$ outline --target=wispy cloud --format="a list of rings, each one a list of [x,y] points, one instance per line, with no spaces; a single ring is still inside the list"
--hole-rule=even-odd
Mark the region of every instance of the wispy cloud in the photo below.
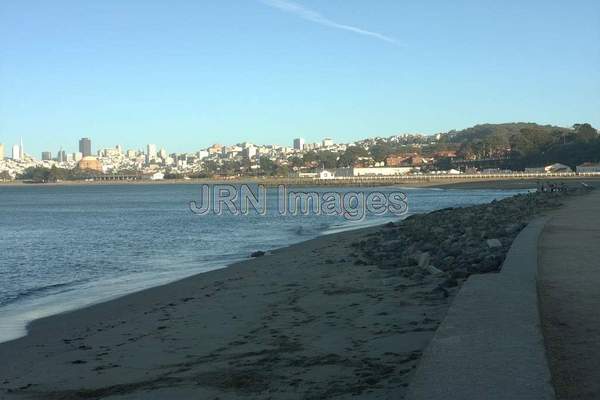
[[[290,0],[258,0],[266,5],[295,15],[306,20],[328,27],[347,31],[381,40],[393,44],[398,45],[397,39],[375,32],[359,28],[354,26],[342,24],[332,20],[315,11],[310,9]]]

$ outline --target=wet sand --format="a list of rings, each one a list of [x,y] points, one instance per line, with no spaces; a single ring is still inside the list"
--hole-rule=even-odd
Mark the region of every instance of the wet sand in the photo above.
[[[8,399],[36,398],[43,399],[203,399],[264,398],[293,399],[350,398],[385,399],[402,397],[420,356],[445,314],[456,288],[445,293],[434,290],[443,278],[430,275],[418,280],[368,265],[354,264],[350,244],[381,228],[368,228],[319,238],[223,269],[202,274],[177,282],[76,311],[36,321],[30,327],[29,336],[0,345],[0,397]]]

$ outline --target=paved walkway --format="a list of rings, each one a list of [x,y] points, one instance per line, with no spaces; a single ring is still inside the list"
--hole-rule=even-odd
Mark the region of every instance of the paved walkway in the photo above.
[[[555,212],[547,223],[540,237],[539,244],[539,273],[538,277],[541,314],[548,359],[553,378],[557,399],[600,399],[600,189],[595,193],[570,200],[566,206]]]
[[[513,243],[500,273],[494,274],[473,275],[464,284],[450,308],[446,317],[423,356],[408,391],[406,400],[473,400],[477,399],[494,400],[553,400],[554,396],[542,335],[536,287],[537,259],[537,247],[539,236],[546,222],[544,217],[528,225],[518,236]]]

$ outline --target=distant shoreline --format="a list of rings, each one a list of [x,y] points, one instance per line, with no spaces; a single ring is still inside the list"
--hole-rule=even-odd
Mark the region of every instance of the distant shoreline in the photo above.
[[[276,186],[280,185],[309,187],[314,186],[340,186],[361,187],[396,186],[444,188],[451,189],[521,189],[534,188],[539,184],[547,181],[556,182],[562,182],[572,185],[584,182],[600,184],[600,176],[552,176],[536,178],[510,177],[503,178],[493,177],[470,178],[452,177],[440,177],[428,176],[421,179],[400,177],[396,178],[365,178],[353,180],[343,180],[339,179],[321,180],[294,178],[250,178],[228,179],[179,179],[157,180],[126,180],[122,181],[116,180],[103,181],[99,180],[91,181],[64,181],[52,183],[29,183],[21,181],[0,182],[0,187],[53,186],[120,185],[134,185],[211,184],[261,184],[267,186]]]

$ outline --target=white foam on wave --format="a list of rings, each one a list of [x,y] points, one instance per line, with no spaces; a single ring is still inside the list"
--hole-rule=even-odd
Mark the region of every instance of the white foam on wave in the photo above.
[[[348,231],[370,227],[384,224],[390,222],[394,222],[400,220],[405,216],[401,217],[378,218],[374,219],[366,219],[362,221],[349,221],[343,224],[338,225],[334,225],[325,230],[321,232],[322,235],[326,235]]]
[[[200,267],[166,270],[149,274],[138,273],[116,278],[89,282],[71,287],[69,290],[46,296],[28,299],[10,304],[0,308],[0,343],[14,340],[27,335],[27,326],[32,322],[39,319],[83,308],[99,303],[104,302],[146,289],[167,284],[197,274],[222,268],[240,259],[233,259],[226,262],[217,262],[204,265]]]

